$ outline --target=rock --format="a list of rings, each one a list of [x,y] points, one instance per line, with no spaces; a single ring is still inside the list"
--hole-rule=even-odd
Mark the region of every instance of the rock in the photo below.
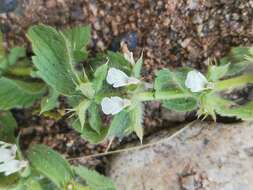
[[[0,13],[4,13],[11,12],[15,10],[18,4],[17,0],[0,0]]]
[[[137,151],[121,153],[111,158],[111,164],[108,173],[115,183],[119,190],[131,190],[135,189],[142,190],[149,190],[153,189],[158,190],[222,190],[249,190],[253,189],[253,182],[252,184],[253,174],[253,123],[247,122],[230,125],[220,124],[211,125],[203,122],[198,122],[192,126],[188,126],[181,129],[179,133],[172,138],[168,138],[171,133],[163,131],[154,137],[149,138],[149,142],[156,142],[164,138],[163,143],[143,149]]]

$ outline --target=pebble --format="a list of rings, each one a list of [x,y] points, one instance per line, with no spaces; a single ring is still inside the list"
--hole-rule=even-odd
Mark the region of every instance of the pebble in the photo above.
[[[18,4],[17,0],[0,0],[0,13],[4,13],[11,12],[15,10]]]

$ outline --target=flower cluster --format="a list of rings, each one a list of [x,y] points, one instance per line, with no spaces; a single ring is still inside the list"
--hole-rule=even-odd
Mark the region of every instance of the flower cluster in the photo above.
[[[24,168],[27,167],[28,163],[27,161],[21,160],[16,160],[16,155],[17,149],[16,145],[10,144],[0,141],[0,173],[2,173],[3,172],[5,176],[7,176],[19,171]]]
[[[120,70],[112,67],[108,71],[106,79],[106,82],[116,88],[122,87],[134,84],[138,84],[141,82],[137,78],[129,76],[127,74]],[[114,115],[118,113],[131,104],[130,100],[128,99],[124,99],[120,97],[116,96],[112,96],[114,97],[106,97],[102,99],[101,105],[103,113],[107,115],[111,114]],[[122,47],[124,51],[124,58],[133,66],[135,63],[132,52],[128,51],[127,47],[125,47],[123,43]]]
[[[107,83],[111,85],[115,88],[117,88],[130,85],[133,84],[137,84],[141,82],[137,79],[136,78],[127,76],[124,72],[118,69],[114,68],[110,68],[108,71],[108,73],[106,79]],[[114,115],[118,113],[131,104],[130,100],[121,98],[117,96],[112,96],[114,97],[107,97],[103,98],[101,103],[102,111],[107,115],[111,114]]]

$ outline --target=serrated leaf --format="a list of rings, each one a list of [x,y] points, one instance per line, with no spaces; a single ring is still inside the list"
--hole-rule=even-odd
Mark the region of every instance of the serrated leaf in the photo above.
[[[141,71],[143,63],[143,50],[139,59],[138,59],[133,67],[133,73],[134,77],[139,78],[141,77]]]
[[[17,128],[17,124],[15,119],[11,113],[12,112],[7,111],[5,112],[0,112],[0,140],[5,142],[14,143],[15,141],[15,129]]]
[[[60,93],[52,89],[50,89],[49,92],[48,96],[44,97],[41,102],[41,109],[40,114],[44,113],[45,112],[49,111],[55,108],[59,105],[58,99],[60,94],[58,94]]]
[[[108,64],[104,64],[102,65],[96,69],[95,73],[94,74],[94,78],[92,82],[96,93],[100,91],[102,89],[104,80],[106,79],[108,67]]]
[[[86,121],[86,112],[89,107],[91,103],[89,100],[83,100],[75,109],[77,113],[82,129],[83,128]]]
[[[0,80],[0,109],[5,110],[11,109],[14,108],[21,108],[31,106],[33,102],[42,96],[45,91],[45,85],[41,83],[37,82],[26,82],[21,80],[11,79],[5,77],[1,77]]]
[[[91,103],[88,109],[88,117],[89,125],[92,129],[98,133],[100,133],[102,126],[102,122],[100,113],[100,109],[98,105],[97,104],[93,102],[94,103]]]
[[[115,115],[111,123],[108,131],[107,138],[113,139],[111,138],[117,137],[121,138],[126,135],[127,135],[127,133],[126,131],[129,126],[131,121],[130,118],[129,114],[126,110],[122,110],[121,112]]]
[[[33,62],[37,68],[39,76],[41,76],[43,80],[47,83],[53,88],[59,92],[65,95],[71,95],[75,94],[75,83],[78,83],[78,79],[77,74],[74,68],[75,63],[72,50],[71,49],[71,44],[67,39],[61,32],[57,32],[54,28],[48,26],[42,25],[37,25],[30,28],[27,35],[32,44],[32,47],[35,54],[33,57]]]
[[[85,180],[88,185],[91,189],[92,190],[116,190],[116,188],[112,181],[108,178],[107,178],[96,172],[88,169],[82,166],[77,166],[79,167],[74,167],[74,169],[75,173],[81,177],[81,178]]]
[[[227,71],[228,72],[230,65],[231,64],[227,64],[219,66],[213,65],[209,66],[208,71],[208,77],[209,81],[213,81],[213,82],[217,81],[223,77],[226,76]]]
[[[142,121],[143,123],[143,111],[142,104],[140,103],[136,105],[135,104],[134,108],[129,111],[131,123],[130,122],[130,126],[127,130],[130,134],[133,130],[135,132],[142,144],[142,142],[144,133],[143,130]]]
[[[93,144],[97,144],[102,142],[105,138],[107,134],[108,130],[107,128],[102,128],[100,131],[100,133],[98,133],[95,131],[87,124],[82,128],[80,123],[79,120],[77,120],[73,122],[72,125],[73,128],[80,133],[81,133],[81,137]]]
[[[91,39],[91,28],[88,26],[84,26],[78,27],[80,26],[69,29],[68,29],[63,32],[70,42],[73,49],[74,55],[75,58],[77,62],[82,61],[86,59],[88,54],[86,48],[86,46],[90,43]]]
[[[47,177],[58,187],[62,187],[62,188],[72,180],[73,180],[73,174],[71,168],[69,164],[66,160],[61,157],[61,155],[48,147],[44,145],[34,145],[29,149],[28,154],[28,158],[31,163],[32,167]]]

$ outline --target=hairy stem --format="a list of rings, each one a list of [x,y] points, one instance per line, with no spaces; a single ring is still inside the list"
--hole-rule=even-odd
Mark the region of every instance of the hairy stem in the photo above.
[[[137,95],[138,100],[143,101],[161,100],[168,100],[180,98],[193,97],[189,94],[187,94],[183,92],[174,91],[174,90],[172,91],[162,91],[156,92],[150,91],[146,92],[142,92],[138,94]]]
[[[214,84],[214,90],[217,91],[227,90],[232,89],[243,86],[249,83],[253,83],[253,75],[251,74],[248,74],[240,76],[225,80],[220,81]]]

